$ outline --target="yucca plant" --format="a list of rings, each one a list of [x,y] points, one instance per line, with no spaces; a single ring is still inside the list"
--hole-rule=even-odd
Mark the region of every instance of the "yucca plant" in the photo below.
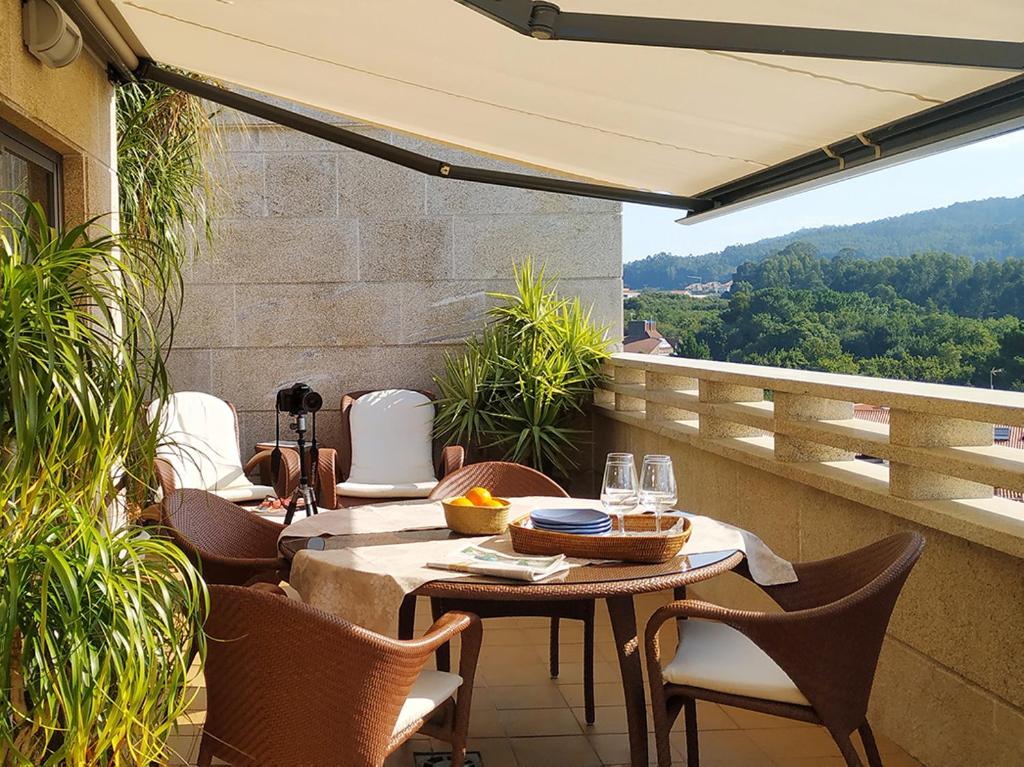
[[[530,259],[513,268],[516,290],[514,294],[489,293],[499,303],[488,311],[490,321],[480,337],[467,340],[463,354],[446,354],[443,375],[434,378],[439,394],[435,427],[438,437],[486,451],[497,451],[504,459],[526,464],[565,478],[576,464],[575,455],[587,432],[577,426],[589,396],[599,380],[602,361],[608,357],[607,329],[596,326],[578,299],[560,298],[553,282]]]
[[[41,207],[26,200],[26,213],[0,210],[0,500],[0,556],[5,560],[0,585],[0,763],[14,765],[139,765],[163,759],[168,729],[187,706],[186,679],[193,651],[202,649],[201,623],[205,610],[205,589],[189,561],[169,542],[111,522],[119,508],[144,498],[157,434],[141,416],[144,401],[168,393],[163,356],[152,316],[161,311],[170,273],[159,249],[101,231],[96,219],[61,232],[50,226]]]

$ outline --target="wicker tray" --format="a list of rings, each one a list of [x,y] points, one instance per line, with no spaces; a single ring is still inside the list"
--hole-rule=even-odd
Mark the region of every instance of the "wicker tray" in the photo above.
[[[654,534],[656,522],[654,516],[642,515],[630,515],[625,518],[626,532],[636,533],[628,536],[601,536],[569,534],[536,529],[526,526],[529,519],[528,514],[509,524],[509,533],[514,551],[524,554],[543,555],[564,554],[571,557],[650,563],[663,563],[675,557],[692,532],[690,521],[684,518],[684,527],[673,533]],[[676,517],[667,517],[662,520],[664,527],[675,523]],[[618,530],[617,520],[613,518],[613,529]]]

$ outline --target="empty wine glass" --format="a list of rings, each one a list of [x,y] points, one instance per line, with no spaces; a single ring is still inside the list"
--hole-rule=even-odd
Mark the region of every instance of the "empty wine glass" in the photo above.
[[[677,500],[677,490],[671,458],[665,455],[648,455],[644,457],[641,475],[639,498],[640,504],[643,508],[654,512],[656,520],[656,531],[660,534],[662,513],[674,506]]]
[[[601,502],[607,513],[613,513],[617,516],[620,534],[625,535],[624,517],[627,512],[636,508],[638,500],[637,487],[638,483],[634,459],[631,453],[610,453],[607,458],[601,495]]]

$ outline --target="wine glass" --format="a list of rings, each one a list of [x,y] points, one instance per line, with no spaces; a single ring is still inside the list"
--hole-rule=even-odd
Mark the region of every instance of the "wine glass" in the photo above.
[[[654,512],[656,521],[656,532],[661,533],[661,518],[664,511],[671,508],[677,501],[677,489],[671,457],[664,455],[648,455],[644,457],[640,483],[639,500],[641,507]]]
[[[637,475],[633,455],[629,453],[610,453],[607,458],[601,495],[601,502],[607,513],[614,513],[618,520],[620,534],[625,535],[624,517],[626,513],[637,507]]]

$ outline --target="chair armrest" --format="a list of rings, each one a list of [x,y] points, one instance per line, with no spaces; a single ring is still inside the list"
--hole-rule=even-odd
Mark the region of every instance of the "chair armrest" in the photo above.
[[[317,467],[313,467],[313,481],[318,507],[322,509],[336,509],[338,505],[336,489],[337,480],[336,475],[336,460],[337,450],[330,448],[319,448]]]
[[[176,489],[176,480],[173,468],[170,463],[157,457],[154,461],[154,469],[163,499],[167,497]]]
[[[442,478],[462,468],[465,458],[465,451],[463,446],[447,446],[443,448],[441,459],[441,478]]]
[[[274,488],[279,498],[288,499],[298,485],[301,473],[300,460],[297,452],[289,447],[280,450],[281,456],[281,465],[277,476],[273,477]],[[263,462],[271,466],[273,450],[263,450],[253,455],[246,464],[242,471],[247,475]]]

